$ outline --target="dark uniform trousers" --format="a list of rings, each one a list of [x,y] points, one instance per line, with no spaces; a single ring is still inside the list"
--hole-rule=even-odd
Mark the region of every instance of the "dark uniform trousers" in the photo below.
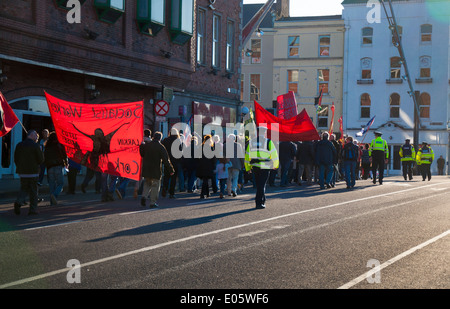
[[[266,184],[268,180],[270,172],[270,169],[262,169],[258,167],[252,167],[252,172],[254,173],[256,186],[256,191],[255,202],[257,207],[264,205],[266,200],[265,194],[265,190]]]
[[[379,178],[379,182],[382,182],[384,174],[385,162],[385,152],[383,151],[376,150],[372,151],[372,167],[373,179],[373,183],[376,183],[376,173],[378,169]]]

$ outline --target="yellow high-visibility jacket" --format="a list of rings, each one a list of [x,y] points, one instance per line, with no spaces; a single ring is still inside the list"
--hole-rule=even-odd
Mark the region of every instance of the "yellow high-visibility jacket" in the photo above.
[[[278,153],[274,144],[270,139],[260,138],[259,140],[255,139],[250,140],[246,150],[244,163],[246,171],[250,171],[252,167],[258,167],[262,169],[275,169],[279,167],[279,160]]]
[[[413,145],[411,144],[407,145],[406,144],[402,146],[399,151],[399,156],[401,157],[401,161],[415,161],[416,159],[416,153]],[[403,148],[406,146],[412,147],[411,148],[411,154],[409,155],[404,153]]]
[[[389,151],[388,146],[386,141],[380,137],[377,137],[371,141],[369,149],[369,156],[372,156],[374,150],[375,151],[381,151],[385,152],[385,158],[387,159],[389,156]]]
[[[419,165],[424,164],[430,164],[433,162],[434,158],[434,154],[433,150],[430,147],[426,146],[428,147],[423,147],[419,149],[417,153],[416,160]]]

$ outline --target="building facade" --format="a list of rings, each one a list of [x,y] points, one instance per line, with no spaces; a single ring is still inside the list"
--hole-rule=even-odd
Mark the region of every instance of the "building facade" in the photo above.
[[[366,7],[367,2],[358,0],[344,0],[343,18],[345,23],[345,39],[343,93],[344,107],[343,111],[344,127],[346,133],[353,136],[375,116],[375,120],[368,134],[360,139],[369,143],[373,137],[373,131],[380,130],[389,144],[390,156],[387,172],[398,175],[402,170],[398,151],[408,137],[413,143],[414,131],[414,115],[415,107],[408,82],[403,62],[395,45],[386,15],[382,6]],[[393,8],[404,53],[414,91],[418,92],[417,99],[421,124],[417,144],[425,141],[431,145],[437,159],[441,154],[448,162],[449,79],[449,1],[431,1],[415,0],[413,1],[393,1]],[[436,163],[432,163],[432,171],[437,172]],[[387,2],[388,15],[391,16]]]
[[[236,121],[236,110],[240,104],[239,92],[240,66],[240,37],[243,0],[223,1],[197,0],[86,0],[74,1],[76,6],[66,7],[68,1],[61,0],[27,1],[3,0],[0,4],[0,78],[0,89],[27,130],[34,129],[40,132],[44,129],[53,129],[44,95],[44,91],[64,100],[89,103],[112,103],[144,101],[145,111],[144,127],[161,131],[166,135],[170,126],[175,123],[187,121],[193,113],[202,113],[204,123],[214,119],[220,123],[227,121]],[[23,139],[24,135],[21,125],[16,125],[12,132],[2,138],[0,177],[11,177],[16,172],[12,157],[15,145]],[[170,105],[168,114],[158,115],[153,107],[158,100],[166,100]],[[223,115],[219,117],[210,117],[209,113]]]

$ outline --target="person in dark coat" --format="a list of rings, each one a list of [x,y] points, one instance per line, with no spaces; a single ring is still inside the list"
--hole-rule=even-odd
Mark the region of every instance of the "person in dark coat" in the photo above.
[[[57,136],[55,132],[50,132],[46,145],[44,153],[44,160],[47,170],[48,179],[50,191],[50,201],[51,205],[57,205],[57,199],[60,193],[62,192],[64,184],[64,176],[63,171],[65,167],[68,167],[68,158],[63,145],[58,142]]]
[[[161,184],[162,170],[163,166],[166,175],[174,175],[174,169],[170,161],[168,153],[165,147],[161,144],[162,134],[161,132],[155,132],[152,141],[141,144],[139,148],[140,154],[145,164],[142,165],[142,175],[144,178],[144,189],[140,204],[145,207],[146,205],[146,198],[150,196],[150,208],[157,208],[158,206],[156,202],[158,197]]]
[[[298,169],[298,179],[297,181],[299,185],[302,185],[302,176],[305,171],[307,181],[307,185],[312,185],[312,174],[314,162],[314,149],[312,141],[305,141],[298,144],[296,156]]]
[[[288,185],[288,179],[290,179],[290,172],[292,169],[292,163],[296,155],[297,149],[296,145],[292,142],[288,141],[283,141],[279,143],[279,157],[281,170],[281,174],[280,187],[284,187]]]
[[[29,211],[29,215],[37,214],[38,192],[38,179],[40,170],[40,166],[44,161],[44,157],[38,143],[38,133],[34,130],[30,130],[27,135],[27,138],[16,146],[14,154],[14,161],[16,165],[16,172],[20,177],[20,190],[17,198],[14,204],[14,211],[16,215],[20,215],[20,208],[25,202],[25,196],[28,192],[30,202]]]
[[[197,177],[196,173],[197,167],[198,159],[196,158],[197,148],[200,147],[198,139],[196,136],[192,136],[190,143],[183,153],[183,157],[182,160],[185,171],[186,169],[187,185],[187,189],[188,193],[193,193],[195,189],[195,184]]]
[[[210,147],[212,151],[206,151],[210,154],[213,153],[214,145],[211,135],[206,135],[203,137],[202,148],[202,158],[198,159],[197,170],[197,177],[202,180],[202,186],[200,198],[209,197],[209,179],[214,183],[214,172],[216,165],[217,158],[214,155],[211,159],[205,155],[205,148]]]
[[[172,146],[175,142],[178,146],[180,151],[182,151],[182,143],[179,134],[178,130],[176,128],[172,128],[169,136],[162,141],[162,144],[166,149],[168,153],[170,161],[174,169],[174,174],[169,175],[165,174],[163,178],[163,187],[162,196],[165,197],[168,190],[169,192],[169,197],[174,198],[175,189],[178,173],[182,173],[184,171],[180,170],[181,157],[172,152]]]
[[[325,184],[327,188],[331,187],[330,183],[332,179],[333,175],[333,165],[336,159],[337,154],[335,148],[332,143],[328,140],[329,136],[328,132],[324,132],[322,135],[322,140],[316,143],[314,153],[315,151],[315,162],[319,169],[319,184],[321,189],[325,189]]]

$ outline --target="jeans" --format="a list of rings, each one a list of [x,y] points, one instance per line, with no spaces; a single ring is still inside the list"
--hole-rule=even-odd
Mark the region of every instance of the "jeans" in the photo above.
[[[319,184],[321,188],[324,188],[326,183],[328,185],[329,185],[332,179],[333,175],[333,164],[328,165],[320,164],[319,167]],[[324,183],[325,180],[325,184]]]
[[[292,162],[292,160],[289,160],[281,162],[281,176],[280,185],[283,186],[284,186],[288,184],[288,177],[291,169],[290,169]]]
[[[356,162],[356,161],[345,160],[344,163],[344,170],[347,187],[354,187],[355,183]]]
[[[252,170],[252,174],[254,174],[256,187],[256,191],[255,202],[257,207],[264,205],[266,200],[265,193],[265,189],[267,181],[268,181],[270,170],[266,169],[261,169],[257,167],[253,167]]]
[[[155,205],[158,198],[161,185],[161,179],[157,179],[145,177],[144,180],[144,187],[142,197],[145,198],[150,198],[150,205]]]
[[[20,180],[20,189],[16,202],[17,203],[21,205],[25,204],[26,195],[28,194],[30,203],[29,210],[31,212],[36,212],[37,210],[38,192],[38,177],[21,177]]]
[[[227,186],[228,194],[232,194],[230,193],[232,192],[236,193],[240,170],[231,167],[231,168],[228,169],[228,177]]]
[[[54,166],[47,169],[48,180],[49,184],[50,194],[54,195],[56,199],[62,191],[63,189],[64,183],[63,170],[63,166]]]

